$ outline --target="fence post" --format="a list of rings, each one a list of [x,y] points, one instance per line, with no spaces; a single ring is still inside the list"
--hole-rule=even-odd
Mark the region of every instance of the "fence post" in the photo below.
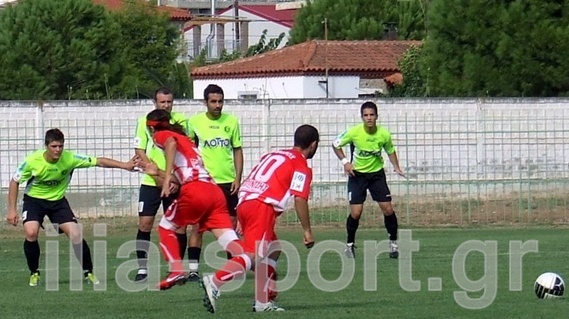
[[[36,110],[35,126],[36,134],[36,138],[38,139],[39,143],[39,147],[43,147],[42,140],[44,137],[44,116],[43,112],[44,108],[44,101],[37,101]]]

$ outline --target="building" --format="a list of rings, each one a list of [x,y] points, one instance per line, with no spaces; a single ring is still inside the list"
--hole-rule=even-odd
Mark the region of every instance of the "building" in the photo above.
[[[168,14],[171,22],[175,25],[182,31],[186,22],[191,20],[192,17],[189,11],[184,9],[176,8],[159,4],[153,8],[158,12]],[[93,0],[93,4],[101,5],[109,10],[114,11],[122,9],[127,2],[123,0]],[[140,0],[139,1],[144,2],[147,0]]]
[[[349,98],[368,97],[387,92],[388,84],[384,79],[400,72],[397,62],[412,45],[420,45],[420,41],[332,41],[314,40],[276,50],[255,56],[218,64],[195,68],[191,73],[194,80],[194,92],[200,93],[209,83],[215,83],[223,87],[226,99],[262,99]],[[389,84],[393,84],[391,77]],[[197,94],[194,98],[200,98]]]

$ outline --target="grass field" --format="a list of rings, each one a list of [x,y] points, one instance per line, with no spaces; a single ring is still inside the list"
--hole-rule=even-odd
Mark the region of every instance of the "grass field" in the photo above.
[[[412,238],[419,243],[419,251],[413,252],[412,258],[403,250],[400,260],[390,260],[384,252],[376,257],[366,252],[367,259],[377,265],[376,277],[377,287],[374,291],[364,291],[364,240],[385,240],[385,230],[365,228],[358,232],[359,251],[355,261],[355,272],[347,287],[334,292],[320,291],[309,279],[307,272],[308,250],[301,245],[301,233],[298,228],[279,228],[280,237],[296,246],[300,254],[301,265],[300,278],[292,288],[281,293],[278,304],[287,309],[286,313],[252,314],[253,287],[251,275],[239,290],[223,293],[218,302],[218,311],[214,316],[207,313],[202,305],[203,290],[195,283],[175,287],[168,291],[126,292],[116,284],[114,279],[116,268],[129,260],[116,258],[118,246],[133,238],[135,228],[114,224],[109,229],[107,238],[107,291],[94,291],[92,286],[84,285],[82,291],[70,291],[68,247],[64,239],[60,237],[59,275],[60,291],[47,291],[45,286],[29,287],[27,283],[29,275],[23,254],[21,234],[10,228],[3,230],[0,243],[0,292],[0,318],[200,318],[213,316],[221,318],[243,318],[247,316],[273,316],[281,318],[478,318],[565,318],[569,304],[567,299],[541,300],[534,295],[533,284],[538,275],[547,271],[554,271],[569,279],[567,236],[569,229],[551,227],[529,228],[482,228],[418,229],[412,230]],[[526,253],[522,259],[522,291],[510,291],[510,255],[509,243],[513,240],[524,241],[537,240],[539,251]],[[477,310],[464,309],[455,299],[455,292],[465,291],[458,283],[464,276],[471,281],[484,280],[487,290],[467,293],[473,299],[483,298],[485,307]],[[341,275],[343,262],[348,262],[342,253],[325,252],[321,257],[318,271],[325,280],[334,281]],[[468,240],[496,241],[497,251],[462,253],[457,248]],[[332,240],[344,241],[344,229],[340,228],[315,228],[316,241]],[[412,280],[421,282],[419,291],[409,291],[407,281],[400,283],[399,264],[412,266]],[[453,276],[453,257],[464,260],[464,275]],[[438,278],[442,281],[441,289],[429,289],[429,278]],[[495,258],[497,273],[484,269]],[[284,257],[279,263],[282,278],[288,261]],[[93,243],[93,237],[86,228],[86,237],[89,243]],[[375,280],[368,275],[365,281],[367,286]],[[493,282],[498,284],[495,292],[491,289]],[[45,249],[45,236],[39,244]],[[46,256],[42,255],[42,268]],[[317,270],[312,266],[311,275]]]

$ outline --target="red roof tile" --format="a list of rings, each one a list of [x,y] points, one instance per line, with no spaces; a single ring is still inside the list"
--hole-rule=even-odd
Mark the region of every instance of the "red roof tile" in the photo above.
[[[323,74],[327,67],[329,74],[366,74],[372,76],[380,75],[383,77],[400,71],[397,62],[403,55],[408,48],[414,45],[420,45],[421,41],[332,41],[314,40],[268,52],[260,55],[193,69],[191,73],[194,78],[233,78],[258,77],[270,75],[275,76],[306,74]]]
[[[181,9],[167,6],[157,6],[153,8],[155,8],[157,12],[167,13],[170,17],[171,20],[180,21],[187,21],[191,20],[191,16],[188,10]],[[113,10],[113,11],[121,9],[126,2],[128,1],[124,0],[93,0],[93,3],[104,6],[109,10]]]

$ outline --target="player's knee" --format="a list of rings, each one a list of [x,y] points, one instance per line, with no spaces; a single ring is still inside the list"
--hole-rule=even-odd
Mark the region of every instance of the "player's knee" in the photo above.
[[[39,231],[35,230],[25,230],[25,237],[26,241],[33,242],[37,241],[38,239]]]
[[[154,223],[154,219],[152,218],[139,218],[138,227],[139,230],[143,232],[150,232],[152,229]]]

